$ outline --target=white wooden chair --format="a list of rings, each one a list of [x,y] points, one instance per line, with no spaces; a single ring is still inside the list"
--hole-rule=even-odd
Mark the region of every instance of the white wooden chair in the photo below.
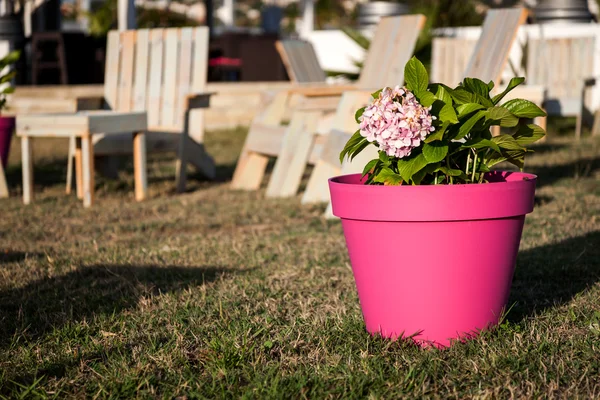
[[[176,169],[177,191],[185,191],[186,175],[186,163],[191,163],[210,179],[215,178],[215,164],[203,147],[204,125],[202,108],[208,107],[211,93],[205,93],[208,55],[208,27],[196,27],[194,28],[144,29],[120,32],[111,31],[108,36],[104,92],[104,98],[78,99],[78,110],[101,108],[122,112],[135,111],[147,111],[148,117],[147,151],[172,151],[178,154]],[[123,126],[124,135],[120,137],[99,135],[94,141],[94,154],[99,155],[132,154],[131,136],[127,126]],[[70,156],[67,192],[71,191],[72,160]],[[71,156],[74,155],[74,143],[71,143]]]
[[[326,113],[336,112],[341,94],[348,90],[374,89],[386,86],[393,86],[403,82],[404,65],[413,54],[415,44],[426,19],[421,15],[407,15],[403,16],[383,18],[379,23],[368,53],[358,82],[354,85],[332,85],[326,86],[306,85],[275,94],[263,113],[259,114],[252,123],[233,178],[232,187],[238,189],[255,190],[260,186],[269,158],[275,156],[277,160],[267,188],[267,195],[274,197],[292,196],[296,194],[306,164],[317,158],[325,138],[315,135],[320,121]],[[281,125],[288,103],[292,95],[301,95],[303,99],[299,107],[295,110],[287,127]]]
[[[311,43],[303,40],[295,39],[276,41],[276,47],[279,54],[285,67],[290,80],[295,83],[325,83],[326,79],[326,74],[320,65],[314,48]]]

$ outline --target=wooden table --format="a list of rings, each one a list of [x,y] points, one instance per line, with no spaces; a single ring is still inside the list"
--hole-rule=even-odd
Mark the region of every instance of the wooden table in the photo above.
[[[145,134],[147,127],[147,112],[82,111],[77,113],[59,114],[42,114],[18,116],[16,124],[16,133],[21,139],[22,152],[23,198],[24,204],[30,204],[33,198],[33,182],[32,137],[74,138],[76,144],[75,161],[76,171],[77,193],[78,198],[83,199],[84,207],[90,207],[93,203],[94,179],[94,149],[92,139],[93,135],[98,134],[106,135],[132,132],[135,182],[135,197],[138,202],[146,198],[147,190],[146,146]]]

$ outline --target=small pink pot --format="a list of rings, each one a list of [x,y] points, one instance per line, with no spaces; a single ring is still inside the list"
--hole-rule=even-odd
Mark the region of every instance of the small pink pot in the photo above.
[[[488,175],[489,184],[415,186],[375,186],[362,184],[359,174],[334,177],[329,180],[333,213],[341,219],[367,331],[387,338],[410,337],[419,344],[446,347],[454,341],[476,336],[480,331],[498,323],[508,299],[525,216],[533,210],[536,175],[516,172],[495,172]]]
[[[0,157],[2,161],[3,167],[6,168],[8,159],[9,152],[11,141],[15,127],[15,117],[0,117]]]

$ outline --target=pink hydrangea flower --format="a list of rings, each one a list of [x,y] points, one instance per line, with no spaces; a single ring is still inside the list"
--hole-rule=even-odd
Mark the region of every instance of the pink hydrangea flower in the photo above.
[[[393,89],[385,87],[376,100],[366,108],[360,119],[360,134],[370,142],[376,142],[381,150],[389,156],[401,158],[409,156],[414,148],[420,147],[421,142],[436,128],[431,125],[436,117],[430,114],[431,107],[425,107],[420,104],[412,92],[403,87],[397,86]]]

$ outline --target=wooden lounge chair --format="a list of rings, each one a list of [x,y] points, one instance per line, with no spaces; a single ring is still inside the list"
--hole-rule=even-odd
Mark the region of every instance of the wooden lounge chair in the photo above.
[[[307,85],[274,94],[264,112],[258,115],[252,123],[233,178],[232,187],[238,189],[255,190],[260,186],[269,157],[278,157],[275,167],[267,188],[267,196],[290,196],[296,193],[303,172],[307,163],[317,159],[325,137],[315,137],[319,122],[326,113],[334,112],[338,105],[341,94],[347,90],[368,89],[399,84],[403,82],[404,65],[412,55],[416,41],[425,23],[425,17],[421,15],[409,15],[405,16],[383,18],[377,28],[358,81],[355,85],[331,85],[325,86]],[[281,125],[289,99],[294,95],[302,96],[302,102],[292,115],[290,123],[287,127]]]
[[[172,151],[178,154],[176,169],[177,191],[184,191],[186,181],[186,163],[191,163],[210,179],[215,177],[215,166],[213,160],[206,152],[203,145],[204,127],[202,109],[209,106],[210,93],[204,93],[207,77],[208,27],[195,28],[145,29],[120,32],[111,31],[108,36],[104,93],[104,98],[92,98],[78,99],[78,110],[102,108],[121,112],[136,111],[147,111],[148,117],[147,151]],[[130,154],[132,150],[131,137],[129,132],[120,139],[114,136],[100,137],[94,142],[94,154],[99,155]],[[70,156],[67,192],[71,191],[72,160]],[[123,125],[123,131],[127,133],[128,127]],[[71,151],[75,147],[72,142]]]
[[[326,74],[320,65],[314,48],[311,43],[303,40],[295,39],[276,41],[276,47],[284,65],[287,73],[291,81],[295,83],[325,83],[326,79]]]
[[[500,79],[502,71],[508,59],[508,53],[513,42],[518,28],[525,20],[527,14],[524,9],[501,9],[489,11],[483,26],[482,34],[476,46],[464,76],[474,76],[486,81],[492,80],[497,83]],[[350,122],[350,126],[343,128],[336,126],[338,130],[335,134],[331,134],[323,148],[321,156],[312,172],[308,185],[302,199],[302,203],[329,202],[328,178],[342,173],[359,173],[369,160],[376,157],[376,150],[369,148],[372,153],[366,154],[362,153],[351,162],[345,161],[344,165],[340,167],[339,154],[352,133],[358,128],[354,122],[353,113],[360,107],[355,98],[354,109],[345,110],[338,108],[340,121]],[[499,36],[499,39],[490,43],[491,37]],[[325,216],[331,216],[330,208]],[[447,83],[453,86],[453,81]]]

